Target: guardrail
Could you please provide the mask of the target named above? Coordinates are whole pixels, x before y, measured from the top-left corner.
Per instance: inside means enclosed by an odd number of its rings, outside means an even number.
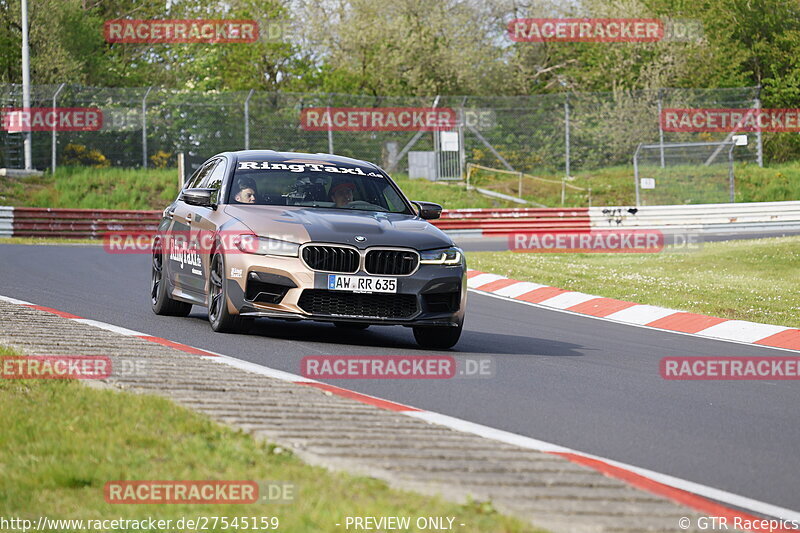
[[[619,207],[605,207],[589,208],[592,228],[614,228],[623,227],[693,229],[709,231],[729,229],[733,231],[740,231],[744,228],[759,229],[783,226],[800,228],[800,201],[779,202],[707,204],[667,206]]]
[[[588,231],[592,229],[627,227],[681,229],[692,229],[700,231],[754,231],[779,228],[800,229],[800,201],[778,202],[667,206],[571,208],[444,209],[441,219],[432,222],[439,228],[452,234],[474,237],[500,235],[517,232]],[[78,238],[99,238],[105,233],[113,231],[155,231],[160,219],[161,211],[61,209],[47,208],[17,208],[0,206],[0,236]]]
[[[451,231],[481,230],[482,234],[502,234],[511,232],[526,231],[585,230],[591,229],[591,221],[588,208],[507,208],[503,209],[459,209],[443,211],[441,218],[432,222],[442,230]]]
[[[103,234],[114,231],[128,231],[132,232],[153,231],[157,228],[162,211],[110,210],[63,209],[48,208],[0,207],[0,236],[70,238],[100,238]]]

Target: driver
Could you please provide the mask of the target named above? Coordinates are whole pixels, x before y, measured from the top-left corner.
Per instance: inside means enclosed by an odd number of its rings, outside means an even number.
[[[256,186],[254,180],[248,177],[243,177],[238,180],[237,185],[237,192],[234,198],[236,202],[250,204],[254,204],[256,201]]]
[[[336,207],[346,207],[349,203],[353,201],[353,195],[355,188],[355,184],[350,181],[341,180],[343,181],[333,182],[329,192],[329,196],[334,203]]]

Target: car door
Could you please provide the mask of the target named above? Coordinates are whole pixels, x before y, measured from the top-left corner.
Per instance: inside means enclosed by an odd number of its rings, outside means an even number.
[[[202,264],[202,279],[192,281],[198,281],[201,285],[195,286],[193,282],[192,287],[200,291],[203,295],[207,294],[211,260],[211,253],[217,233],[218,222],[224,217],[216,210],[208,207],[196,206],[188,206],[192,217],[190,234],[194,241],[199,243],[199,247],[201,251],[200,257]],[[227,158],[222,157],[217,160],[216,165],[206,174],[198,187],[202,188],[213,189],[212,198],[213,205],[218,204],[229,169]]]
[[[166,270],[174,289],[173,294],[181,297],[203,302],[203,285],[204,272],[199,245],[196,239],[197,233],[192,230],[195,214],[195,207],[188,204],[179,198],[171,212],[172,226],[166,244],[168,252],[166,258]],[[215,158],[203,164],[200,168],[186,183],[185,189],[202,187],[203,183],[219,163],[219,159]]]

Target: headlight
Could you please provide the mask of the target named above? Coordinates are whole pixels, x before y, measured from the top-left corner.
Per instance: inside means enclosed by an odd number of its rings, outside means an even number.
[[[460,264],[462,257],[462,250],[456,247],[442,249],[425,251],[420,251],[420,264],[453,265]]]
[[[299,244],[291,242],[245,234],[246,235],[239,235],[234,241],[235,246],[243,252],[253,254],[298,257]]]

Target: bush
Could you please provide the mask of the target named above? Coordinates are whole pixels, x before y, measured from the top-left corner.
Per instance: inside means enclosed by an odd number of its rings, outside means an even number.
[[[64,150],[62,156],[61,164],[69,166],[86,166],[96,168],[105,168],[110,167],[110,162],[98,149],[89,149],[84,145],[69,143]]]
[[[169,162],[173,155],[170,151],[170,153],[160,150],[155,153],[155,154],[150,156],[149,158],[152,163],[154,168],[161,169],[167,168]]]

